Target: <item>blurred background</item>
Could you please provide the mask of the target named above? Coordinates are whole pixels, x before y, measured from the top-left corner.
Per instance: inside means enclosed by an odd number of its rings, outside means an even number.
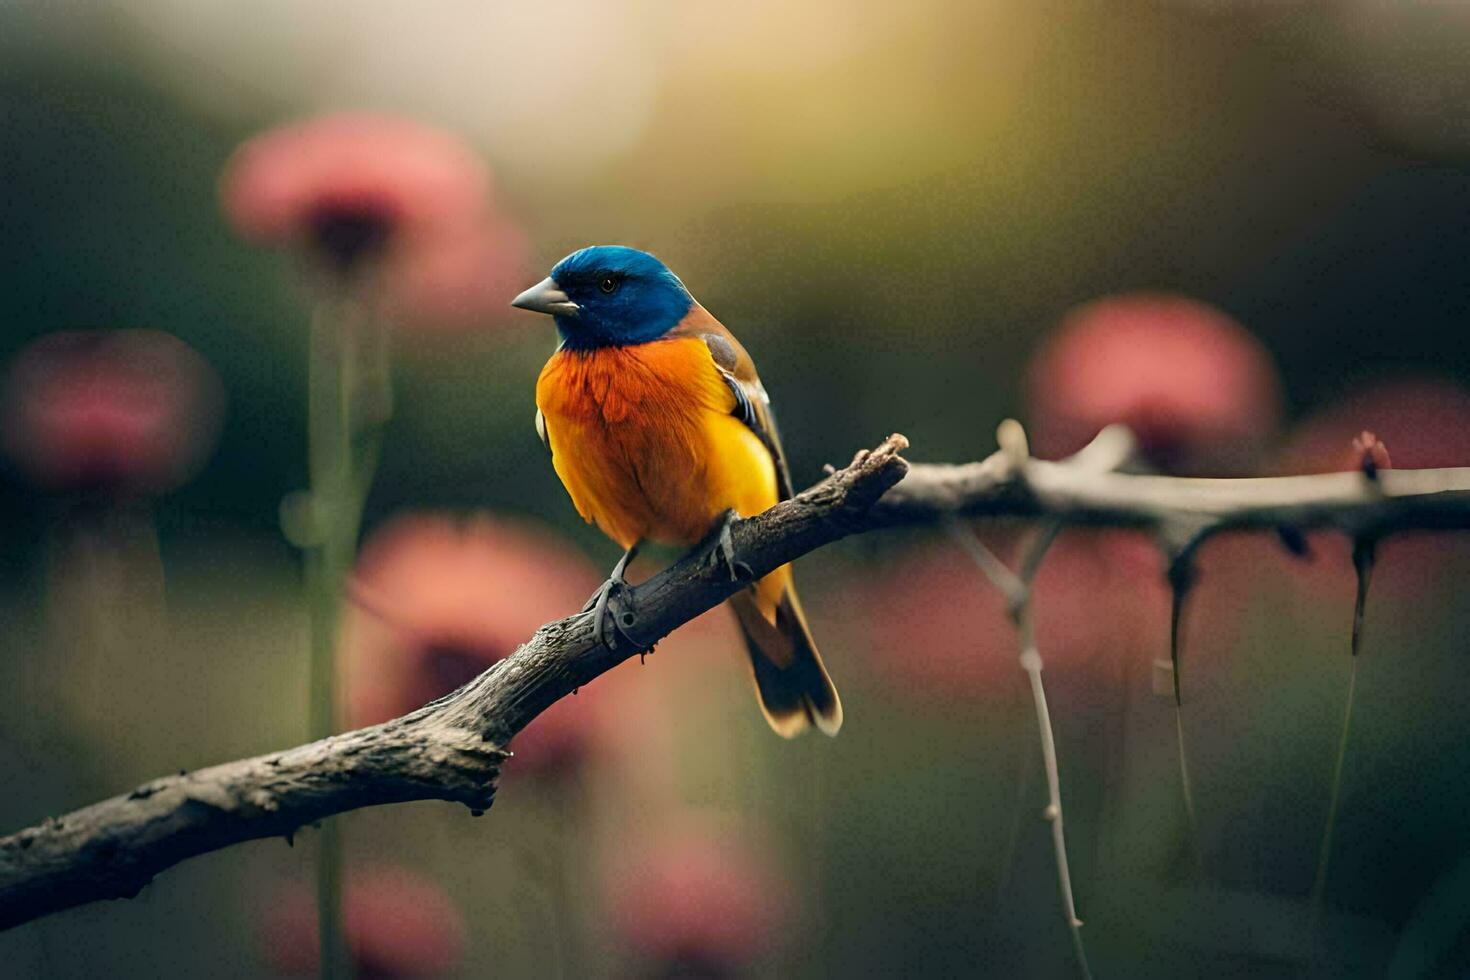
[[[1352,436],[1374,430],[1399,466],[1470,465],[1470,59],[1470,6],[1178,1],[1088,4],[835,2],[532,4],[147,0],[0,5],[0,327],[6,460],[0,479],[0,833],[158,776],[290,745],[307,737],[307,623],[298,553],[282,529],[282,500],[305,485],[307,325],[321,286],[299,218],[343,181],[402,219],[473,196],[474,225],[449,242],[401,233],[374,268],[373,311],[393,321],[395,406],[365,511],[364,544],[340,652],[353,725],[391,717],[453,687],[584,601],[617,552],[576,518],[532,429],[534,379],[555,344],[549,323],[504,305],[572,248],[600,241],[656,251],[753,353],[778,409],[797,486],[897,430],[920,461],[983,458],[1001,417],[1021,418],[1039,455],[1070,453],[1109,420],[1130,423],[1157,469],[1214,476],[1353,468]],[[490,815],[427,803],[347,815],[347,928],[363,976],[1068,976],[1077,972],[1057,896],[1035,724],[1001,600],[945,535],[910,531],[846,541],[800,562],[806,606],[848,711],[841,738],[781,742],[755,710],[733,627],[719,609],[553,710],[525,733]],[[1384,544],[1371,596],[1329,872],[1312,903],[1348,676],[1353,582],[1347,541],[1324,533],[1300,559],[1266,536],[1222,538],[1205,549],[1186,621],[1182,676],[1198,826],[1191,834],[1181,804],[1171,699],[1155,693],[1152,662],[1167,657],[1168,597],[1156,548],[1124,533],[1065,533],[1041,573],[1036,610],[1057,738],[1079,916],[1097,976],[1459,976],[1470,970],[1470,684],[1463,669],[1470,548],[1448,534]],[[314,969],[311,830],[191,860],[129,902],[84,907],[0,935],[0,961],[13,976],[294,976]],[[294,122],[275,146],[276,212],[241,190],[244,140]],[[1012,555],[1021,529],[982,524],[981,537]]]

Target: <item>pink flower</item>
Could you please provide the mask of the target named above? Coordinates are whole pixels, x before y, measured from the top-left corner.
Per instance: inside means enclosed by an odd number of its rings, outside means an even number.
[[[239,147],[221,176],[222,207],[231,223],[245,238],[268,244],[304,247],[338,278],[348,280],[370,263],[375,274],[365,295],[398,324],[443,329],[473,327],[501,315],[524,278],[527,248],[523,232],[504,214],[490,207],[490,171],[470,148],[451,135],[412,120],[372,114],[338,114],[311,119],[270,130]]]
[[[357,977],[387,979],[442,975],[454,969],[462,958],[466,931],[459,910],[438,885],[405,869],[389,867],[351,872],[344,883],[344,913],[346,937]],[[263,910],[257,931],[263,957],[276,972],[287,975],[316,974],[320,960],[315,893],[303,883],[279,889]]]
[[[790,884],[781,880],[771,867],[769,851],[758,840],[688,814],[671,819],[666,826],[643,827],[628,850],[606,859],[606,902],[610,925],[619,941],[666,976],[685,971],[699,975],[726,975],[765,955],[793,913]]]
[[[373,724],[402,715],[468,682],[529,639],[539,626],[577,612],[600,583],[600,576],[581,554],[547,530],[481,515],[464,521],[439,515],[412,515],[391,520],[365,542],[350,589],[353,603],[344,638],[349,684],[349,713],[353,725]],[[552,771],[577,761],[590,750],[599,709],[610,706],[609,683],[600,682],[550,707],[514,740],[512,770]]]
[[[98,490],[114,494],[155,493],[171,489],[186,481],[202,465],[217,436],[223,397],[217,377],[199,354],[174,336],[155,330],[96,330],[59,332],[40,338],[22,351],[11,366],[3,385],[3,441],[6,452],[27,475],[47,489],[74,491]]]
[[[1268,351],[1240,325],[1215,308],[1181,296],[1140,293],[1109,297],[1078,307],[1068,314],[1038,352],[1029,377],[1030,435],[1037,455],[1056,458],[1077,451],[1105,425],[1118,421],[1134,429],[1145,455],[1162,470],[1194,474],[1236,472],[1244,468],[1276,432],[1281,412],[1280,384]]]
[[[364,113],[348,113],[315,118],[273,129],[242,144],[228,163],[220,180],[224,211],[236,230],[249,239],[273,245],[309,244],[342,271],[386,249],[396,238],[416,236],[474,220],[483,214],[490,180],[487,168],[469,148],[452,136],[412,120]]]

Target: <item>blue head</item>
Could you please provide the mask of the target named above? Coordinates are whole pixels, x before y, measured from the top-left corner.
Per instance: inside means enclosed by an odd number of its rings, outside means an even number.
[[[553,266],[550,277],[515,298],[513,306],[552,315],[565,347],[576,348],[638,344],[658,339],[679,323],[694,305],[693,298],[678,278],[654,255],[623,246],[591,246],[572,253]]]

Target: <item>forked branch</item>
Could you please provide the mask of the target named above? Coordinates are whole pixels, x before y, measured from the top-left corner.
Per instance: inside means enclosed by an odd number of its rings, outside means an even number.
[[[594,642],[592,614],[583,612],[543,626],[523,646],[460,690],[397,720],[280,752],[168,777],[0,839],[0,930],[97,899],[133,896],[157,874],[180,861],[247,840],[283,835],[337,813],[373,805],[425,799],[453,800],[479,812],[491,806],[501,762],[512,737],[548,706],[637,652],[625,643],[613,650]],[[1374,481],[1355,473],[1239,480],[1181,479],[1110,472],[1132,447],[1125,430],[1107,429],[1083,452],[1061,463],[1031,459],[1012,445],[981,462],[958,465],[911,465],[898,455],[908,442],[896,435],[790,500],[730,528],[740,567],[756,577],[842,537],[885,527],[928,524],[959,516],[1007,516],[1148,529],[1192,547],[1209,534],[1236,527],[1339,528],[1355,538],[1374,538],[1405,529],[1470,528],[1470,468],[1384,471]],[[649,644],[723,601],[747,583],[732,578],[712,541],[631,590],[621,608],[627,630]]]

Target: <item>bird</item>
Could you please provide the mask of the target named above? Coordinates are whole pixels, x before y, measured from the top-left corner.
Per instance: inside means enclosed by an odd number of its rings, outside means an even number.
[[[737,575],[729,527],[737,517],[751,517],[791,496],[791,481],[770,401],[749,354],[731,332],[695,300],[682,281],[656,256],[624,245],[596,245],[577,250],[556,263],[548,277],[517,296],[511,306],[552,316],[560,342],[536,381],[536,431],[551,454],[552,465],[580,515],[625,550],[607,582],[590,603],[600,638],[610,595],[626,588],[625,569],[646,541],[690,548],[718,533],[724,560]],[[771,729],[790,739],[811,728],[835,736],[843,721],[842,704],[815,645],[788,566],[779,567],[728,599],[743,634],[759,704]]]

